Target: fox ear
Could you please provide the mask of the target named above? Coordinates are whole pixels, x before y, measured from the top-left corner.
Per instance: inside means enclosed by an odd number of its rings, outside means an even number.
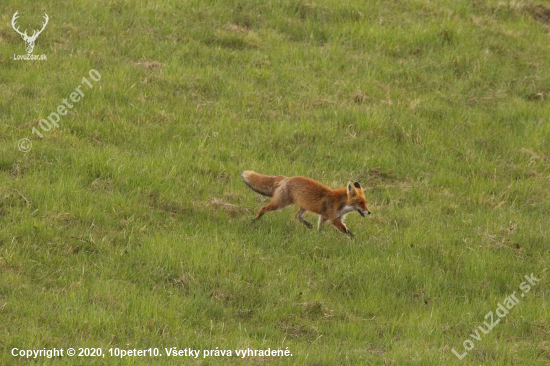
[[[348,183],[347,190],[348,196],[352,197],[356,195],[356,192],[351,183],[352,182]]]
[[[359,190],[362,190],[362,188],[359,182],[355,182],[354,185],[355,188]]]

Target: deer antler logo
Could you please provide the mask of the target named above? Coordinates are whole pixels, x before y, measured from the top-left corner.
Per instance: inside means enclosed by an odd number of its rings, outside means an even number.
[[[28,54],[32,53],[35,43],[36,40],[38,36],[44,29],[48,23],[49,18],[47,14],[44,15],[45,22],[44,22],[41,30],[39,31],[34,30],[32,35],[31,36],[27,36],[26,29],[24,33],[20,32],[18,27],[16,27],[16,20],[18,17],[18,11],[15,11],[17,12],[13,15],[12,22],[12,26],[15,31],[22,36],[22,37],[25,42],[25,47]]]

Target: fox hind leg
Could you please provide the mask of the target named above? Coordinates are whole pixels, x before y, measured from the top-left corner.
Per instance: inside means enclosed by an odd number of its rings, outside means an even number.
[[[261,208],[258,212],[256,216],[253,220],[255,221],[261,218],[266,212],[275,211],[279,209],[280,209],[280,207],[272,202],[269,203],[269,204]]]
[[[301,209],[296,213],[295,218],[302,223],[307,227],[310,229],[313,228],[313,225],[304,219],[303,218],[303,214],[307,211],[303,209]]]
[[[273,197],[269,203],[269,204],[261,208],[258,212],[254,220],[255,221],[261,218],[266,212],[275,211],[283,208],[287,206],[293,202],[289,201],[291,200],[285,199],[285,195],[280,192],[276,191]]]

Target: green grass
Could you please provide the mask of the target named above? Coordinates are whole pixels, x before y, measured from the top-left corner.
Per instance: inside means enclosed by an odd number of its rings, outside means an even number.
[[[227,1],[48,1],[6,0],[0,21],[0,364],[180,364],[393,365],[547,365],[550,361],[549,257],[550,253],[550,7],[542,0],[506,1],[425,0]],[[353,242],[327,225],[321,232],[310,231],[293,219],[293,208],[269,214],[252,226],[249,221],[266,200],[248,189],[238,176],[245,168],[268,174],[305,175],[335,187],[356,179],[363,184],[373,215],[365,219],[352,213],[346,222],[357,238]],[[175,347],[200,349],[289,348],[292,358],[210,358],[193,361],[182,358],[63,358],[28,361],[10,356],[12,348],[27,349],[82,347],[123,348]],[[542,281],[460,362],[450,350],[463,351],[462,343],[531,272]],[[97,69],[103,77],[59,123],[61,128],[44,133],[42,141],[30,132],[79,86],[90,69]],[[48,61],[13,61],[13,54],[25,54],[23,41],[10,27],[11,15],[19,9],[21,29],[37,27],[46,11],[51,21],[39,37],[33,54],[47,54]],[[30,137],[34,148],[26,155],[17,149],[18,139]]]

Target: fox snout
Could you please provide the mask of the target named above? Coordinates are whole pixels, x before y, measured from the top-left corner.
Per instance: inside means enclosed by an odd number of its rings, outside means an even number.
[[[371,214],[371,212],[367,210],[357,209],[357,210],[362,217],[366,217],[364,216],[369,215]]]

